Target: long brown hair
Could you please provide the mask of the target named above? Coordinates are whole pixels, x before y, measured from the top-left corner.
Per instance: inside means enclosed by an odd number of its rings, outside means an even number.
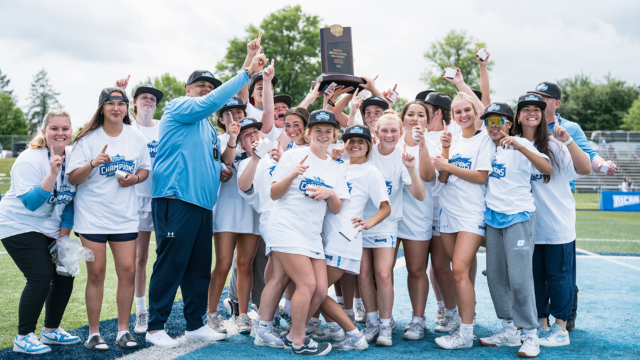
[[[80,132],[77,136],[74,141],[74,148],[78,143],[80,139],[91,134],[91,133],[104,125],[103,103],[99,105],[99,106],[89,122],[86,125]],[[123,124],[131,125],[131,120],[129,116],[128,102],[127,104],[127,110],[125,111],[125,115],[123,119]]]
[[[536,127],[534,134],[534,145],[539,152],[547,156],[552,164],[557,164],[555,156],[551,150],[549,144],[549,137],[552,135],[548,128],[545,116],[544,111],[541,111],[541,118],[540,122]],[[523,130],[520,119],[521,112],[520,108],[514,119],[514,125],[511,129],[511,135],[523,135]],[[548,183],[550,180],[550,175],[543,174],[543,179],[544,183]]]
[[[425,127],[426,125],[427,127],[430,122],[430,114],[429,110],[423,101],[415,100],[407,103],[403,108],[401,115],[401,119],[404,125],[404,120],[410,106],[415,104],[423,107],[425,111],[426,115],[426,122]],[[423,129],[424,132],[427,129]]]

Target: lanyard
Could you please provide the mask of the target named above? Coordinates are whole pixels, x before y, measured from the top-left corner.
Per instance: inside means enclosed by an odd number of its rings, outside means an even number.
[[[60,175],[63,183],[64,183],[65,167],[65,163],[66,157],[62,162],[61,170],[60,171]],[[54,184],[53,190],[54,206],[57,200],[57,187],[58,189],[57,183],[57,179],[56,177],[56,181]],[[48,155],[48,159],[50,160],[51,158],[50,148],[46,147]]]

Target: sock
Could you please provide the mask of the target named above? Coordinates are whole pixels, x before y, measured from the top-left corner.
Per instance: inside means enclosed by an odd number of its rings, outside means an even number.
[[[343,297],[341,296],[336,296],[336,302],[341,303],[339,304],[343,304],[344,302]]]
[[[122,330],[124,331],[119,331],[116,338],[116,341],[119,341],[122,336],[127,333],[129,333],[129,331],[127,330]]]
[[[412,322],[418,321],[421,322],[423,321],[423,318],[414,316],[412,318]]]
[[[349,315],[354,316],[354,310],[352,309],[346,309],[345,312]]]
[[[310,322],[313,324],[318,324],[318,326],[321,322],[319,318],[313,317],[310,320]]]
[[[27,335],[19,335],[17,336],[19,341],[24,339]]]
[[[352,336],[356,335],[360,332],[358,328],[355,329],[351,331],[347,331],[346,334],[348,335],[352,335]]]
[[[92,333],[94,334],[90,334],[87,339],[87,343],[92,337],[96,336],[98,336],[101,334],[99,333]]]
[[[217,312],[213,312],[213,313],[208,314],[208,316],[217,317],[218,316]]]
[[[444,308],[445,306],[444,301],[437,301],[437,306],[440,310],[440,308]]]
[[[509,333],[514,334],[517,332],[517,328],[515,326],[513,322],[513,320],[509,321],[505,320],[502,320],[502,325],[504,329],[509,331]]]
[[[538,338],[537,333],[537,329],[533,328],[535,329],[523,329],[523,333],[528,336],[535,337],[533,338]]]
[[[284,308],[283,310],[289,315],[291,315],[291,309],[290,311],[291,304],[291,300],[285,300]]]
[[[473,338],[473,331],[474,327],[473,324],[467,324],[461,323],[460,327],[460,331],[461,333],[467,341],[471,341]]]
[[[256,324],[256,325],[260,323],[260,315],[258,314],[255,319],[254,319],[252,324]]]
[[[390,326],[390,321],[391,321],[390,317],[389,319],[384,319],[380,318],[380,322],[382,326]]]
[[[258,331],[261,332],[267,332],[272,329],[273,323],[272,321],[264,321],[260,320],[259,322]]]
[[[454,316],[458,314],[457,307],[453,309],[445,309],[445,316]]]
[[[146,312],[146,299],[143,295],[143,297],[135,297],[136,312]]]
[[[354,299],[354,303],[357,307],[359,305],[363,305],[362,300],[361,298],[356,298]]]
[[[377,310],[376,312],[373,312],[367,313],[367,317],[369,321],[370,324],[372,324],[372,326],[379,326],[378,314]]]
[[[326,324],[328,328],[335,332],[335,331],[339,331],[337,330],[341,328],[340,327],[336,322],[327,322]]]

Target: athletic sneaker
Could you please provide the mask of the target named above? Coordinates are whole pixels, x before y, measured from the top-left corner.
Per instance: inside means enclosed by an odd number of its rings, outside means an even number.
[[[224,333],[220,333],[216,332],[208,326],[203,326],[197,330],[191,331],[185,331],[185,339],[193,341],[214,341],[225,340],[228,336]]]
[[[283,342],[283,348],[289,350],[292,348],[293,344],[292,340],[287,336],[284,336],[281,338]]]
[[[54,330],[50,332],[45,332],[43,328],[41,331],[41,336],[40,340],[42,344],[66,345],[79,343],[81,341],[80,337],[70,334],[63,329],[59,327],[59,328]]]
[[[48,346],[41,343],[35,335],[34,333],[30,333],[21,339],[17,336],[15,337],[14,342],[13,351],[22,353],[31,354],[42,354],[51,352],[51,348]]]
[[[219,333],[225,333],[228,331],[227,330],[223,324],[223,320],[221,316],[219,314],[215,313],[211,313],[206,315],[205,324],[215,331]]]
[[[328,327],[327,325],[324,330],[324,337],[320,340],[331,340],[338,341],[343,339],[346,335],[345,331],[340,327],[332,328]]]
[[[438,325],[434,330],[435,332],[442,333],[450,333],[459,328],[461,321],[461,320],[457,313],[450,315],[445,314],[445,318],[441,325]]]
[[[423,338],[424,336],[424,324],[422,321],[418,320],[412,320],[409,325],[409,329],[404,333],[402,338],[405,340],[419,340]]]
[[[456,328],[451,334],[444,336],[439,337],[435,339],[436,344],[440,346],[441,348],[449,350],[453,350],[469,348],[473,347],[473,339],[467,341],[461,332],[459,328]]]
[[[516,332],[512,333],[507,330],[503,328],[495,333],[490,337],[480,338],[478,341],[481,345],[489,347],[518,347],[522,345],[520,335],[520,331],[516,330]]]
[[[355,318],[357,323],[366,323],[367,320],[366,315],[366,311],[363,304],[355,304],[354,307],[354,312]]]
[[[343,351],[352,350],[356,350],[360,351],[364,350],[368,348],[368,344],[362,331],[355,335],[351,335],[347,334],[342,340],[334,344],[333,345],[333,349]]]
[[[324,333],[320,328],[321,323],[319,319],[311,318],[307,324],[305,326],[305,334],[308,336],[312,336],[314,333],[318,339],[322,337]]]
[[[254,344],[258,346],[264,346],[278,348],[283,348],[284,344],[283,339],[276,334],[272,329],[268,331],[256,331],[256,335],[255,337]]]
[[[306,337],[303,344],[299,349],[294,346],[291,347],[291,353],[297,355],[318,356],[322,356],[326,355],[330,352],[332,348],[331,344],[326,342],[318,343],[308,337]]]
[[[251,336],[249,337],[255,338],[257,335],[258,328],[259,326],[259,322],[257,319],[253,319],[252,322],[251,331],[249,335]]]
[[[561,326],[556,323],[551,327],[549,331],[539,338],[539,345],[545,347],[556,347],[570,345],[569,335],[568,331],[563,331]]]
[[[148,325],[148,314],[146,310],[135,313],[137,314],[136,315],[136,316],[134,324],[134,332],[138,334],[142,334],[146,333]]]
[[[379,346],[383,346],[388,347],[392,346],[392,330],[391,326],[387,325],[381,325],[379,329],[379,335],[376,341],[376,345]]]
[[[223,301],[223,304],[225,308],[229,314],[230,317],[238,317],[239,315],[239,307],[238,303],[229,298],[228,298]]]
[[[235,324],[238,330],[238,333],[243,334],[245,335],[250,334],[252,326],[252,321],[246,313],[244,313],[235,319]]]
[[[395,330],[397,328],[397,324],[394,319],[393,316],[391,316],[390,321],[390,326],[391,330]]]
[[[279,314],[281,319],[285,321],[287,325],[286,326],[283,330],[289,332],[292,326],[292,320],[290,315],[282,308],[280,308]]]
[[[145,337],[146,342],[148,342],[159,347],[166,348],[172,348],[176,347],[180,345],[180,343],[168,335],[165,330],[161,330],[152,334],[148,332]]]
[[[426,321],[426,314],[423,314],[422,320],[423,319],[424,330],[428,329],[427,328]],[[410,329],[410,324],[406,326],[403,331],[406,332]],[[412,320],[413,318],[413,310],[412,312]]]
[[[355,326],[356,324],[357,326],[356,317],[355,319],[355,314],[351,314],[347,313],[347,314]]]
[[[370,343],[376,341],[376,340],[380,333],[380,325],[376,326],[372,325],[368,320],[366,324],[366,328],[364,331],[364,335],[367,342]]]
[[[436,314],[436,319],[435,321],[437,325],[442,325],[445,319],[445,309],[444,307],[442,308],[438,308]]]
[[[524,337],[523,343],[518,352],[518,357],[523,358],[535,358],[539,355],[540,351],[540,347],[539,342],[537,336],[532,336],[528,335]]]

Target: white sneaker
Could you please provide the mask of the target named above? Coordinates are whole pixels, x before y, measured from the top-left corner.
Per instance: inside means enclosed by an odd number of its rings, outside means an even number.
[[[206,325],[215,331],[219,333],[225,333],[228,331],[227,330],[223,324],[223,320],[221,316],[219,314],[215,313],[210,313],[206,315],[205,323]]]
[[[343,351],[352,350],[356,350],[360,351],[364,350],[368,348],[368,344],[364,336],[363,332],[359,332],[358,334],[354,335],[346,335],[346,337],[339,342],[332,345],[332,349]]]
[[[317,339],[321,338],[322,337],[324,333],[320,328],[321,323],[319,319],[311,318],[307,324],[305,326],[305,334],[308,336],[312,336],[313,338],[313,334],[315,334]]]
[[[512,333],[507,330],[503,328],[500,331],[496,332],[490,337],[480,338],[478,341],[481,345],[489,347],[518,347],[522,345],[520,335],[520,331],[516,330],[516,332]]]
[[[325,329],[324,333],[325,335],[322,340],[333,340],[338,341],[343,339],[346,335],[345,331],[340,327],[338,327],[333,329],[328,326]]]
[[[238,332],[238,333],[246,335],[246,334],[250,334],[252,326],[252,321],[246,313],[242,313],[239,317],[236,318],[236,325]]]
[[[539,341],[537,336],[526,335],[523,341],[523,344],[518,352],[518,357],[523,358],[535,358],[539,355],[540,351]]]
[[[250,337],[254,338],[258,335],[257,334],[259,324],[259,322],[257,319],[253,319],[251,328]]]
[[[134,326],[134,333],[141,334],[143,334],[147,332],[148,322],[148,314],[146,310],[145,311],[141,311],[136,313],[136,316]]]
[[[31,354],[42,354],[51,352],[51,348],[48,346],[41,343],[33,332],[28,334],[19,340],[17,335],[14,340],[13,351],[22,353]]]
[[[203,326],[197,330],[191,331],[185,331],[185,339],[192,341],[214,341],[225,340],[228,336],[224,333],[220,333],[216,332],[208,326]]]
[[[453,350],[471,348],[473,345],[473,339],[467,341],[463,335],[459,329],[454,330],[450,335],[442,336],[435,339],[435,341],[441,348],[449,350]]]
[[[146,342],[148,342],[159,347],[166,348],[172,348],[176,347],[180,345],[180,343],[174,339],[173,339],[167,334],[165,330],[161,330],[152,334],[148,332],[145,337]]]
[[[409,325],[409,329],[403,334],[402,338],[405,340],[419,340],[423,338],[424,336],[424,325],[422,321],[418,320],[412,320],[410,324]]]
[[[366,311],[363,305],[364,304],[359,304],[354,305],[354,316],[357,323],[366,323],[367,319],[366,318]]]
[[[555,347],[571,345],[570,344],[569,334],[568,331],[563,331],[561,327],[557,324],[554,324],[549,331],[543,334],[544,337],[539,337],[539,345],[545,347]]]
[[[445,318],[441,325],[438,325],[434,330],[435,332],[442,333],[450,333],[459,328],[461,321],[461,320],[457,313],[456,313],[452,315],[445,315]]]
[[[352,314],[347,313],[348,316],[354,325],[358,325],[357,324],[355,317],[355,313],[353,314]]]
[[[275,333],[271,330],[269,331],[256,331],[256,337],[255,335],[254,345],[259,346],[264,346],[278,348],[283,348],[284,346],[282,338]]]
[[[390,326],[391,330],[395,330],[397,328],[397,324],[394,319],[393,316],[391,316],[390,321]]]
[[[367,320],[366,328],[364,331],[364,335],[367,342],[370,343],[376,340],[379,335],[380,331],[380,327],[379,325],[375,326],[373,325],[368,321]]]
[[[75,344],[81,342],[81,339],[77,336],[70,334],[60,327],[50,332],[45,332],[43,327],[41,331],[41,336],[40,340],[42,344],[49,344],[64,345]]]
[[[381,325],[379,329],[379,335],[376,341],[376,345],[379,346],[389,347],[392,346],[392,331],[391,326],[387,325]]]
[[[442,325],[443,322],[445,318],[445,309],[444,307],[442,308],[438,308],[436,314],[436,318],[435,323],[436,321],[437,325]]]

